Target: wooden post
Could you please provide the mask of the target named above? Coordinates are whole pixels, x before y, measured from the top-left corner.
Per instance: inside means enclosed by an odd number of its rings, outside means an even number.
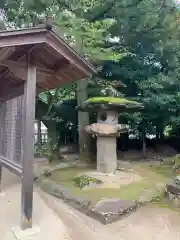
[[[24,129],[23,136],[23,151],[22,174],[22,186],[21,211],[21,229],[24,230],[32,227],[32,217],[33,195],[33,187],[34,175],[33,171],[34,151],[34,130],[35,108],[36,85],[36,67],[31,64],[31,59],[29,55],[28,65],[28,69],[27,80],[25,83],[24,90],[24,107],[23,105],[24,113],[24,121],[23,125]]]
[[[0,106],[0,155],[3,155],[3,144],[4,128],[4,114],[5,108],[3,103],[1,103]],[[0,160],[0,193],[2,190],[1,184],[2,178],[2,163]]]

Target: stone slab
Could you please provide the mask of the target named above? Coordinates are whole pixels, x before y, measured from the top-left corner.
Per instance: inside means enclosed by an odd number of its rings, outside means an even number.
[[[86,209],[89,207],[90,203],[90,201],[84,197],[75,196],[72,192],[70,188],[60,185],[62,184],[57,184],[51,180],[47,178],[41,178],[40,180],[39,178],[37,182],[43,191],[44,191],[48,193],[69,203],[69,204],[74,206],[74,207],[79,209],[80,206],[82,209]]]
[[[167,192],[169,192],[175,194],[180,195],[180,185],[173,183],[169,184],[166,185]]]
[[[32,235],[33,236],[40,232],[40,228],[36,226],[35,226],[31,228],[23,231],[20,227],[13,227],[12,230],[14,235],[17,240],[27,240],[32,239]]]
[[[106,224],[111,223],[120,219],[121,219],[122,216],[136,210],[138,207],[137,203],[135,201],[127,200],[123,200],[117,199],[110,198],[99,201],[95,206],[94,206],[91,212],[91,216],[102,222],[104,224]]]

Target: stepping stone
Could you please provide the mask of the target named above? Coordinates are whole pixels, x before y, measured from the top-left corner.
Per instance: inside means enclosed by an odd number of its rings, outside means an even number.
[[[167,192],[171,192],[170,193],[179,195],[180,193],[180,185],[172,183],[173,184],[167,184],[166,189],[167,187]]]
[[[122,216],[133,211],[137,209],[138,206],[136,202],[134,201],[127,200],[123,200],[117,199],[110,198],[99,201],[94,207],[93,207],[90,215],[98,220],[104,224],[106,224],[111,223],[120,219],[121,219]]]

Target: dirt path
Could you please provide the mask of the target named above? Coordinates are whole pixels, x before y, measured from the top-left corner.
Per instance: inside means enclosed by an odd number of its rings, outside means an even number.
[[[94,220],[75,210],[60,200],[53,197],[37,189],[36,193],[38,193],[43,201],[55,212],[68,228],[69,235],[71,236],[72,240],[86,239],[87,240],[97,240],[101,239],[106,240],[168,240],[180,240],[180,213],[171,210],[166,208],[157,208],[152,205],[147,206],[140,209],[136,212],[113,224],[105,226],[98,222]],[[19,179],[15,175],[11,174],[5,169],[3,172],[3,188],[11,186],[14,184],[19,183]]]
[[[180,213],[174,211],[167,208],[160,208],[153,205],[149,205],[140,209],[136,212],[130,215],[122,220],[112,224],[107,227],[113,233],[119,233],[117,234],[123,238],[121,239],[128,240],[132,239],[135,240],[169,240],[167,239],[176,240],[180,240],[180,229],[179,225],[180,221]]]
[[[41,190],[37,189],[38,192],[40,196],[45,202],[49,207],[55,211],[67,227],[68,227],[69,231],[68,233],[72,240],[86,239],[87,240],[101,240],[99,239],[108,240],[123,240],[122,238],[112,234],[109,230],[105,228],[105,226],[74,209],[60,200],[41,191]]]
[[[96,221],[73,209],[69,206],[60,200],[46,194],[40,191],[40,195],[44,200],[59,215],[69,229],[69,232],[73,240],[77,240],[81,239],[92,240],[97,239],[110,240],[108,239],[114,240],[118,239],[119,240],[163,240],[180,240],[180,229],[179,225],[180,221],[180,213],[171,210],[167,208],[162,208],[156,207],[152,205],[147,206],[140,209],[136,212],[115,223],[105,226]]]
[[[19,230],[20,219],[21,205],[21,184],[19,184],[19,178],[12,174],[6,170],[3,170],[3,180],[2,182],[3,190],[0,194],[0,240],[13,240],[17,239],[36,240],[51,240],[49,239],[58,240],[71,240],[67,232],[68,228],[52,209],[48,207],[46,203],[42,199],[36,191],[34,191],[33,214],[33,223],[34,229],[37,229],[37,232],[31,236],[27,236],[27,232],[22,234]],[[14,228],[17,231],[13,231]]]

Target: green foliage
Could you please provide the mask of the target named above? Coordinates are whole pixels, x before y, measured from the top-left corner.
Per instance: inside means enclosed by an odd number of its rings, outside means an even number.
[[[50,161],[56,160],[54,158],[53,160],[54,156],[55,155],[53,155],[56,150],[57,146],[57,143],[53,145],[54,144],[50,144],[48,143],[40,147],[36,148],[35,155],[37,157],[45,157],[49,158]],[[50,137],[48,140],[49,141],[51,141]],[[59,153],[59,148],[58,151]]]
[[[5,26],[12,27],[23,27],[36,25],[50,19],[56,31],[74,47],[78,52],[97,66],[99,71],[99,75],[90,79],[88,91],[89,99],[97,96],[104,97],[114,97],[132,99],[132,101],[139,102],[144,106],[144,111],[140,113],[126,113],[121,116],[121,121],[130,125],[133,132],[138,136],[144,136],[146,133],[151,134],[156,134],[157,139],[163,138],[164,133],[164,129],[169,128],[168,134],[179,137],[180,135],[180,72],[179,9],[173,1],[144,0],[126,1],[122,0],[116,1],[109,1],[95,0],[91,1],[83,0],[79,1],[53,0],[9,0],[1,1],[0,6]],[[63,131],[68,124],[72,121],[74,130],[77,131],[77,112],[73,109],[76,104],[76,84],[73,83],[61,88],[41,94],[37,103],[41,110],[37,116],[44,117],[43,122],[47,126],[55,124],[57,132]]]
[[[121,53],[116,52],[112,47],[104,47],[108,40],[108,36],[109,32],[108,29],[114,24],[115,20],[111,18],[104,19],[100,21],[90,22],[83,18],[77,18],[76,15],[69,12],[66,11],[62,12],[57,12],[56,17],[56,21],[57,31],[59,31],[62,37],[63,35],[67,41],[82,55],[86,58],[91,60],[94,64],[98,64],[102,61],[109,60],[116,61],[120,59]]]
[[[42,148],[37,147],[39,148],[36,148],[35,155],[37,157],[49,157],[49,153],[50,154],[47,147],[45,146],[40,147]]]
[[[73,181],[76,185],[77,186],[81,189],[91,184],[91,183],[95,183],[100,184],[101,182],[101,181],[95,178],[85,175],[80,175],[82,176],[78,176],[73,179]]]
[[[53,174],[48,170],[45,170],[43,174],[44,177],[49,177]]]

